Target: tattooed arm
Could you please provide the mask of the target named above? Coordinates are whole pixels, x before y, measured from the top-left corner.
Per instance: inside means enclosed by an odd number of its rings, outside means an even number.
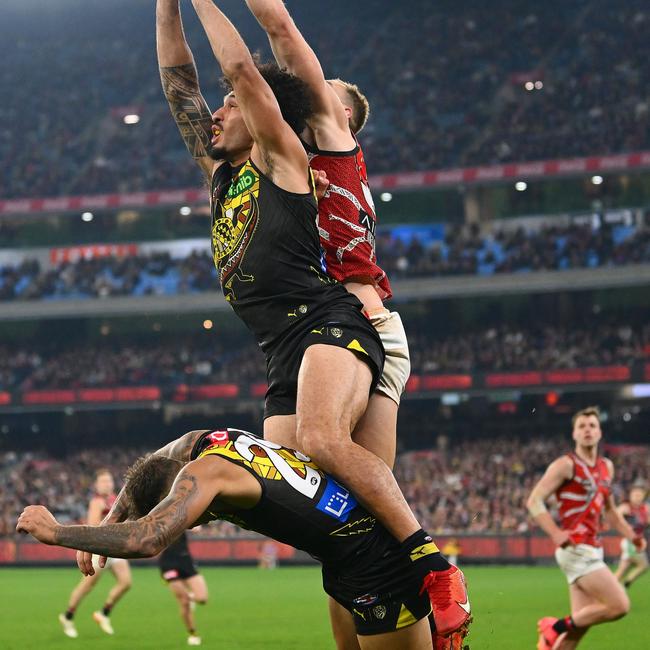
[[[209,155],[212,132],[212,124],[211,113],[200,91],[197,72],[192,53],[185,39],[180,13],[179,0],[157,0],[156,19],[157,53],[163,90],[170,107],[171,112],[183,139],[192,157],[201,168],[205,175],[210,179],[217,164]]]
[[[210,472],[211,463],[195,461],[182,470],[177,477],[168,496],[146,516],[134,521],[96,526],[73,525],[69,526],[60,525],[49,511],[43,506],[28,506],[20,516],[16,528],[18,532],[29,533],[43,543],[76,549],[111,557],[149,557],[157,554],[177,538],[197,521],[220,491],[220,481],[217,474]]]

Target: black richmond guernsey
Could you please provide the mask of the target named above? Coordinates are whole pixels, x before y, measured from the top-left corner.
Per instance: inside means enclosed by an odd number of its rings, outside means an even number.
[[[191,460],[216,455],[246,469],[258,480],[262,489],[261,500],[252,509],[237,509],[234,514],[206,511],[213,519],[224,519],[305,551],[325,565],[352,577],[360,573],[381,573],[387,570],[381,560],[390,557],[390,567],[395,564],[394,554],[399,548],[397,541],[360,505],[349,491],[324,472],[308,457],[299,452],[262,439],[248,432],[231,428],[204,433],[196,442],[191,454]]]
[[[211,207],[212,219],[211,242],[214,261],[225,298],[255,336],[265,353],[276,340],[299,322],[307,322],[326,306],[343,302],[357,306],[359,301],[327,275],[320,246],[317,224],[317,202],[314,194],[296,194],[281,189],[259,171],[250,159],[236,169],[226,162],[214,172],[211,187]]]

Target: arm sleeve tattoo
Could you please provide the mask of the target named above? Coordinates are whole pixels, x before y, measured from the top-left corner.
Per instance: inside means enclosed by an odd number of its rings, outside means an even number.
[[[161,67],[160,72],[163,89],[174,119],[178,127],[182,137],[192,157],[197,161],[208,156],[211,138],[212,119],[210,111],[200,91],[198,80],[198,74],[194,63],[172,67]]]
[[[188,520],[188,505],[198,492],[197,478],[189,473],[176,480],[173,491],[157,507],[144,517],[135,521],[97,526],[60,526],[55,533],[55,544],[110,557],[121,557],[126,558],[151,556],[161,551],[177,538],[192,522]]]

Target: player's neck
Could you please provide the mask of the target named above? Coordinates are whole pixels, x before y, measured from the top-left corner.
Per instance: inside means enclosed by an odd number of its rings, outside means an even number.
[[[598,456],[598,446],[576,446],[575,451],[576,455],[583,460],[589,465],[592,466],[596,463]]]

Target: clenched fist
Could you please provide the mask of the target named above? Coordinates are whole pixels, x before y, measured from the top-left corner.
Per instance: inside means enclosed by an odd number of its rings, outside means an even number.
[[[43,543],[51,545],[55,544],[55,534],[56,530],[59,525],[57,521],[48,509],[43,506],[37,505],[31,505],[24,509],[17,522],[16,531],[22,533],[28,533]]]

